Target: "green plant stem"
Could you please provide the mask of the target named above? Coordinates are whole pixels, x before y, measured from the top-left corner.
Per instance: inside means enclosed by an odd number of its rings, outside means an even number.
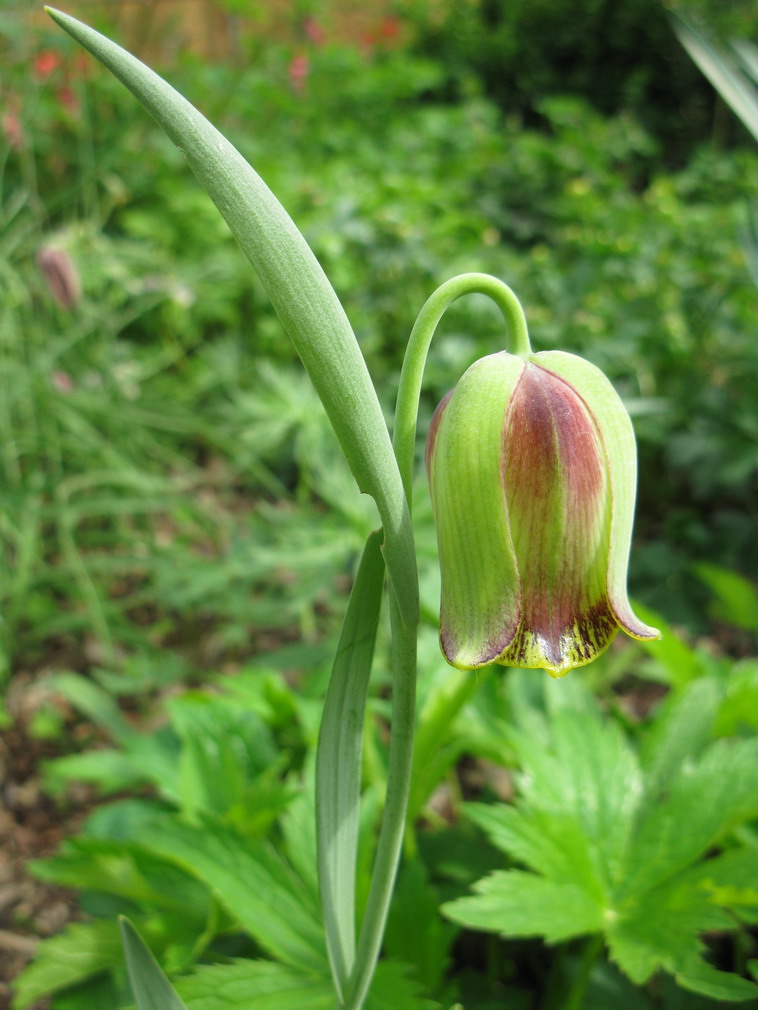
[[[360,1010],[368,990],[379,953],[402,846],[412,771],[415,718],[416,674],[416,623],[410,622],[393,592],[390,603],[393,675],[392,720],[385,808],[367,905],[348,991],[346,1010]],[[413,466],[418,407],[424,368],[430,343],[440,319],[450,304],[466,293],[481,293],[490,296],[502,311],[507,323],[510,348],[514,353],[527,354],[531,351],[523,309],[510,288],[494,277],[473,273],[459,276],[443,284],[425,303],[411,333],[402,370],[396,412],[393,444],[410,512],[412,501]]]
[[[392,633],[392,662],[393,674],[391,727],[385,807],[366,910],[362,924],[355,963],[349,986],[345,1010],[360,1010],[366,997],[378,957],[395,880],[402,846],[412,767],[416,689],[416,653],[417,629],[402,618],[396,598],[391,594],[390,613]]]
[[[583,946],[580,956],[580,960],[564,1005],[562,1010],[581,1010],[592,969],[603,948],[604,942],[602,934],[596,934],[587,938]]]
[[[431,295],[420,311],[409,339],[402,368],[396,406],[393,444],[410,508],[412,501],[412,483],[418,408],[424,369],[430,344],[442,315],[452,303],[465,294],[476,293],[487,295],[498,305],[506,321],[508,351],[520,355],[529,355],[531,350],[526,321],[522,306],[511,289],[500,280],[490,275],[478,273],[467,273],[445,282]]]

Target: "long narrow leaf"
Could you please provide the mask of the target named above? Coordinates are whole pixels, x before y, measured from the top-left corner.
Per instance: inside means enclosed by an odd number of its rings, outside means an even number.
[[[404,620],[413,625],[418,617],[418,595],[413,534],[404,491],[385,422],[368,370],[345,312],[318,261],[282,205],[238,151],[193,106],[153,71],[104,36],[64,13],[46,7],[51,17],[109,70],[133,93],[177,146],[216,205],[251,262],[297,350],[322,401],[359,488],[375,498],[385,531],[384,547],[390,579]]]
[[[336,985],[342,997],[355,956],[355,877],[357,842],[359,826],[361,756],[366,701],[379,616],[384,568],[380,550],[381,532],[375,531],[367,539],[345,618],[324,707],[318,745],[316,770],[317,832],[319,875],[329,954]]]
[[[752,79],[758,85],[758,48],[752,43],[743,39],[732,40],[731,45],[737,54],[744,70]]]
[[[687,50],[690,56],[751,133],[758,141],[758,91],[727,54],[708,42],[681,17],[672,14],[675,30],[681,42]]]
[[[130,982],[138,1010],[188,1010],[175,991],[142,938],[128,919],[122,917],[119,923]]]

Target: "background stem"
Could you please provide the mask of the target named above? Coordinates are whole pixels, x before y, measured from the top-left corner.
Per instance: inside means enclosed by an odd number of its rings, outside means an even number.
[[[603,948],[604,939],[601,933],[588,937],[583,946],[580,957],[569,992],[563,1005],[563,1010],[581,1010],[592,969]]]

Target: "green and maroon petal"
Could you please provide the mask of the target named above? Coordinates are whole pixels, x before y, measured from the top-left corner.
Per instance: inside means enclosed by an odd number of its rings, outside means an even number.
[[[521,358],[502,352],[477,361],[464,375],[447,401],[439,409],[432,428],[428,460],[429,481],[437,531],[442,581],[440,642],[447,661],[458,668],[471,669],[493,663],[510,642],[519,625],[521,610],[519,574],[508,527],[506,503],[501,479],[502,441],[508,403],[525,365]]]
[[[607,378],[598,368],[580,357],[560,351],[536,353],[531,360],[566,381],[578,394],[595,420],[601,438],[611,490],[611,526],[607,565],[607,594],[611,610],[618,625],[631,637],[643,640],[658,639],[661,633],[638,619],[630,606],[627,591],[627,573],[632,534],[636,492],[637,470],[636,444],[632,424],[624,404]]]
[[[606,593],[606,572],[611,519],[611,498],[604,451],[597,425],[580,396],[566,381],[529,361],[512,396],[506,420],[502,472],[510,528],[521,584],[522,618],[512,641],[498,658],[501,664],[543,669],[558,677],[572,668],[589,662],[610,643],[618,629]]]

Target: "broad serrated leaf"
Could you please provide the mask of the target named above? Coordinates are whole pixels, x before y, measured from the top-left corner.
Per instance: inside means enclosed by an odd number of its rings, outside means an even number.
[[[191,976],[178,980],[177,987],[189,1010],[315,1010],[335,1010],[335,995],[329,975],[307,972],[268,961],[239,960],[226,965],[200,967]],[[418,984],[409,980],[405,966],[384,962],[379,965],[364,1010],[434,1010],[437,1005],[418,996]]]
[[[125,958],[130,982],[138,1010],[188,1010],[179,997],[148,947],[130,921],[122,917],[119,923]]]
[[[378,964],[363,1010],[397,1010],[401,1007],[405,1010],[442,1010],[438,1003],[421,995],[421,986],[411,975],[407,964],[389,961],[383,961]]]
[[[244,801],[252,781],[275,762],[275,751],[270,732],[255,713],[242,707],[231,698],[197,691],[187,693],[169,703],[171,722],[182,743],[179,765],[179,798],[182,809],[188,812],[203,811],[223,815]]]
[[[131,996],[126,992],[128,985],[125,973],[123,973],[123,985],[120,977],[117,985],[112,974],[101,974],[54,995],[52,999],[52,1006],[53,1010],[109,1010],[124,1007],[130,1002]]]
[[[314,904],[319,902],[319,890],[316,852],[315,799],[313,786],[312,765],[306,767],[305,786],[288,806],[280,820],[285,846],[285,852],[289,862],[309,890]]]
[[[605,909],[590,898],[582,888],[570,883],[561,883],[532,874],[514,870],[497,872],[478,882],[474,888],[476,895],[459,899],[443,906],[443,912],[455,921],[470,928],[497,932],[507,936],[543,936],[549,944],[585,934],[597,932],[603,929]]]
[[[558,881],[570,880],[581,887],[601,905],[608,900],[608,889],[599,876],[592,840],[582,829],[570,812],[538,810],[525,805],[517,807],[504,805],[468,804],[464,808],[467,816],[485,831],[493,843],[506,853],[538,873]]]
[[[718,970],[698,957],[689,964],[675,973],[676,981],[681,987],[719,1001],[728,1002],[744,1002],[758,1000],[758,985],[733,973]]]
[[[309,890],[267,841],[253,841],[207,817],[198,828],[168,820],[145,831],[145,842],[206,884],[222,904],[266,951],[291,966],[318,971],[326,968],[326,956],[318,909]]]
[[[645,790],[648,802],[653,799],[663,790],[668,788],[671,776],[678,772],[685,760],[699,754],[711,737],[721,696],[721,689],[716,682],[708,678],[700,678],[688,684],[681,692],[672,695],[657,715],[655,723],[644,738],[641,756],[646,775]]]
[[[53,994],[108,970],[121,962],[121,944],[117,923],[102,921],[70,924],[58,935],[39,943],[34,959],[17,977],[14,983],[15,1010],[22,1010],[39,998]]]
[[[699,863],[735,827],[758,813],[758,740],[717,741],[700,754],[711,732],[722,691],[717,683],[700,680],[674,699],[660,719],[646,753],[646,775],[641,772],[630,746],[615,727],[602,723],[596,708],[588,709],[580,694],[556,704],[545,694],[547,715],[526,701],[518,713],[519,729],[510,736],[522,766],[518,780],[520,794],[514,805],[469,804],[464,810],[506,854],[534,872],[511,870],[492,874],[474,885],[475,894],[442,906],[447,916],[470,927],[512,935],[540,935],[552,943],[585,932],[602,932],[619,967],[639,985],[660,969],[702,985],[697,992],[717,991],[721,981],[710,976],[701,933],[733,930],[740,916],[750,923],[756,913],[758,850],[736,849]],[[738,980],[724,998],[746,999],[746,987]]]
[[[239,960],[227,965],[200,967],[191,976],[177,980],[177,988],[189,1010],[253,1010],[291,1010],[294,1006],[300,1010],[334,1010],[335,999],[330,980],[323,975],[303,972],[288,966],[268,961]]]
[[[708,930],[728,929],[734,925],[729,915],[710,901],[704,889],[692,886],[685,874],[617,907],[608,919],[607,938],[612,957],[631,979],[639,984],[646,982],[661,966],[672,973],[681,964],[690,962],[701,954],[704,948],[697,935]]]
[[[686,880],[691,886],[701,889],[710,902],[718,906],[738,912],[748,908],[758,908],[758,847],[741,847],[726,851],[693,867],[686,875]]]
[[[758,813],[758,739],[737,741],[717,741],[698,762],[685,765],[670,779],[666,793],[659,802],[648,804],[642,813],[626,857],[619,895],[621,900],[643,893],[686,867],[703,854],[732,827]]]
[[[206,919],[209,907],[209,896],[206,888],[200,885],[192,874],[177,866],[171,859],[136,843],[90,838],[74,838],[66,841],[56,856],[33,862],[31,867],[35,875],[62,885],[116,896],[144,908],[152,908],[179,916],[190,924],[195,918],[200,925]]]
[[[550,726],[550,746],[546,746],[533,731],[517,731],[511,737],[524,770],[519,784],[526,807],[551,814],[555,812],[570,823],[590,841],[589,850],[597,878],[605,888],[618,879],[632,824],[642,797],[642,780],[637,758],[616,724],[602,721],[594,708],[586,711],[561,709],[554,714]]]

